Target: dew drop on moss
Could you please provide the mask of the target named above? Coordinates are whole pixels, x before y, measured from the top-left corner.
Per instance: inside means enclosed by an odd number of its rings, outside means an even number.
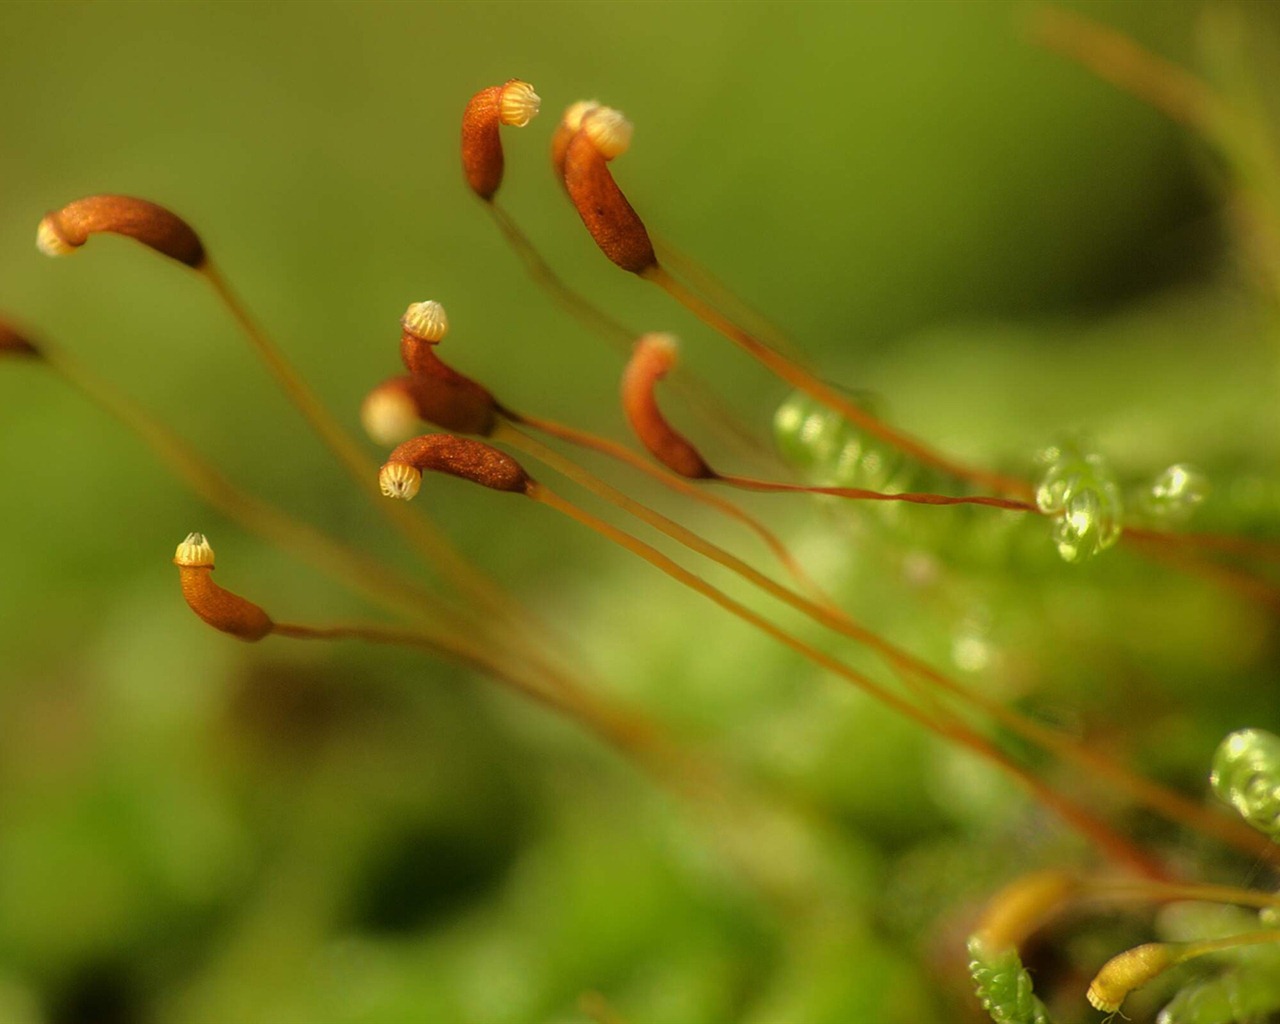
[[[1082,454],[1076,447],[1064,446],[1048,450],[1042,458],[1048,465],[1036,492],[1036,503],[1041,511],[1054,518],[1053,540],[1060,556],[1069,563],[1083,563],[1116,543],[1122,530],[1123,502],[1119,488],[1105,460],[1096,453]]]
[[[1209,483],[1206,475],[1191,465],[1180,463],[1170,466],[1157,476],[1144,497],[1146,510],[1152,517],[1167,523],[1182,523],[1189,519],[1199,505],[1203,503],[1209,492]]]
[[[852,424],[837,412],[804,392],[796,391],[787,397],[775,412],[773,424],[776,444],[783,459],[816,485],[883,489],[895,481],[905,462],[901,454]],[[856,404],[875,415],[881,415],[871,395],[858,393],[851,396]]]

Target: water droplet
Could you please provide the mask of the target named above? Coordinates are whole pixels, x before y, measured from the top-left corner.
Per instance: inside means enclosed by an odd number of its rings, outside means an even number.
[[[1096,453],[1082,454],[1074,446],[1048,449],[1041,457],[1049,465],[1036,491],[1036,504],[1043,513],[1055,517],[1053,539],[1061,558],[1070,563],[1083,562],[1115,544],[1122,531],[1123,503],[1119,489],[1104,458]]]
[[[1145,510],[1154,517],[1167,522],[1180,523],[1189,519],[1196,509],[1207,497],[1210,487],[1207,476],[1191,465],[1179,463],[1171,466],[1158,475],[1144,498]]]
[[[787,462],[803,472],[812,483],[823,485],[885,489],[898,474],[904,463],[902,456],[844,419],[841,415],[805,393],[797,391],[792,393],[778,408],[774,417],[774,432],[779,451]],[[878,415],[873,397],[865,393],[851,395],[858,405]]]
[[[1210,782],[1218,797],[1233,806],[1250,825],[1273,837],[1280,835],[1280,738],[1268,732],[1257,729],[1244,729],[1231,734],[1220,744],[1214,756]]]

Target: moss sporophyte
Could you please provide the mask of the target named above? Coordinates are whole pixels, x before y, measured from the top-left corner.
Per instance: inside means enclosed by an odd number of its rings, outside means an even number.
[[[379,605],[394,623],[288,623],[214,581],[214,549],[201,533],[190,533],[174,553],[183,598],[202,621],[240,640],[356,641],[405,647],[467,666],[564,716],[617,750],[705,826],[709,844],[765,900],[788,906],[813,896],[785,864],[752,848],[751,832],[762,819],[811,827],[813,811],[780,787],[760,787],[647,710],[607,694],[539,617],[447,541],[431,518],[449,514],[433,497],[432,474],[444,474],[488,488],[494,502],[522,499],[569,518],[591,536],[618,546],[814,667],[1003,774],[1084,844],[1079,861],[1028,874],[992,897],[967,946],[978,999],[996,1021],[1041,1021],[1050,1015],[1019,955],[1024,943],[1063,911],[1187,900],[1237,904],[1273,913],[1280,900],[1265,891],[1207,884],[1171,846],[1132,824],[1138,814],[1164,823],[1166,831],[1273,866],[1279,759],[1274,738],[1255,730],[1229,739],[1214,768],[1215,784],[1245,820],[1228,816],[1193,792],[1151,778],[1091,736],[1029,710],[986,684],[971,650],[949,670],[852,614],[819,567],[737,498],[749,491],[777,502],[809,502],[815,514],[862,524],[858,543],[892,543],[896,533],[933,530],[926,517],[964,516],[965,528],[1021,531],[1072,564],[1122,557],[1194,578],[1226,599],[1280,614],[1280,545],[1270,538],[1194,529],[1213,476],[1177,460],[1178,452],[1126,493],[1105,455],[1085,440],[1063,441],[1011,468],[958,457],[898,426],[745,321],[738,303],[695,265],[657,241],[613,174],[634,138],[625,115],[596,101],[573,102],[553,129],[550,188],[562,190],[604,256],[622,270],[666,293],[710,330],[741,349],[794,391],[775,413],[776,450],[756,439],[758,426],[724,410],[712,383],[681,371],[676,337],[664,331],[632,331],[560,278],[499,199],[504,175],[503,130],[533,123],[541,102],[532,84],[515,79],[476,92],[462,112],[461,152],[464,180],[546,295],[602,337],[628,350],[620,381],[622,413],[640,447],[506,405],[500,394],[455,368],[451,324],[442,302],[411,295],[398,327],[402,370],[368,390],[358,414],[382,461],[345,426],[354,409],[336,415],[318,399],[242,302],[196,231],[177,214],[149,200],[106,194],[77,199],[40,220],[36,243],[47,256],[71,255],[102,232],[127,236],[204,278],[305,420],[437,582],[429,586],[402,560],[387,562],[299,521],[291,511],[238,487],[168,427],[54,345],[15,327],[0,324],[0,353],[44,365],[120,420],[196,493],[240,528],[286,548]],[[1279,941],[1265,921],[1235,935],[1142,944],[1092,966],[1093,984],[1066,996],[1115,1013],[1129,994],[1179,964]],[[1040,27],[1045,41],[1140,94],[1172,79],[1164,64],[1088,22],[1051,13]],[[697,526],[665,513],[574,459],[575,452],[671,491]],[[700,429],[735,440],[759,476],[704,458]],[[744,558],[707,532],[719,520],[752,536],[762,549]],[[611,519],[564,495],[548,475],[586,491]],[[667,538],[659,548],[617,524],[633,519]],[[670,419],[658,401],[660,383],[680,402]],[[387,361],[394,356],[397,324],[387,316]],[[701,428],[675,425],[686,413],[697,413]]]

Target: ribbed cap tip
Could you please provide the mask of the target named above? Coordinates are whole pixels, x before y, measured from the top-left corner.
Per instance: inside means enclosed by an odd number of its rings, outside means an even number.
[[[666,365],[673,365],[678,360],[680,344],[676,335],[666,332],[651,332],[642,336],[636,343],[636,349],[652,355],[661,356]]]
[[[429,300],[411,304],[401,319],[401,325],[406,332],[421,340],[429,342],[439,342],[446,336],[448,329],[448,319],[444,308],[438,301]]]
[[[40,252],[49,257],[57,257],[66,255],[75,251],[76,247],[67,242],[56,226],[51,215],[47,215],[40,222],[37,229],[36,245]]]
[[[214,552],[206,537],[202,533],[192,532],[177,547],[173,560],[174,564],[183,567],[214,567]]]
[[[619,111],[613,108],[602,106],[598,106],[584,113],[582,121],[582,128],[600,153],[606,160],[610,160],[626,152],[630,145],[634,130],[633,124]]]
[[[592,111],[600,107],[600,103],[596,100],[580,100],[569,106],[564,112],[561,119],[561,126],[571,133],[576,133],[581,127],[585,116]]]
[[[423,475],[416,468],[405,463],[390,462],[382,467],[379,476],[379,485],[384,496],[410,501],[418,493]]]
[[[513,79],[505,84],[501,92],[499,117],[502,124],[517,127],[523,127],[539,113],[541,99],[529,83]]]

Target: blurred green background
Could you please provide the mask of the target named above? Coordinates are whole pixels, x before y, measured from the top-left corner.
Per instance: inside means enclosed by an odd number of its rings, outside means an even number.
[[[1182,459],[1204,464],[1217,486],[1205,523],[1246,531],[1274,525],[1276,337],[1273,309],[1257,297],[1224,213],[1221,162],[1158,113],[1028,42],[1025,4],[369,4],[6,4],[0,16],[0,314],[67,349],[157,414],[230,474],[314,523],[407,565],[407,556],[277,392],[201,280],[125,241],[98,239],[71,260],[47,261],[32,243],[42,213],[95,191],[143,195],[178,210],[318,394],[354,429],[364,391],[397,369],[398,317],[410,300],[444,301],[453,326],[444,357],[518,409],[625,435],[616,403],[619,356],[558,310],[527,278],[458,173],[458,118],[472,91],[517,76],[537,86],[544,114],[524,131],[504,131],[508,175],[500,197],[562,275],[630,326],[679,332],[685,357],[764,439],[785,389],[665,299],[601,258],[549,175],[545,145],[561,109],[585,96],[622,108],[637,130],[614,172],[648,225],[781,325],[825,377],[879,394],[892,421],[952,452],[1027,475],[1039,447],[1086,430],[1132,482]],[[140,443],[35,365],[1,366],[0,388],[0,1021],[586,1021],[581,994],[598,990],[628,1022],[978,1020],[964,981],[963,928],[984,896],[1026,864],[1080,861],[1082,847],[1008,783],[769,644],[639,563],[550,514],[450,481],[430,481],[414,506],[556,626],[569,658],[602,690],[645,707],[694,748],[799,807],[814,826],[799,855],[769,831],[740,835],[808,897],[779,907],[733,870],[707,824],[575,727],[447,663],[350,645],[240,644],[201,626],[181,603],[168,558],[188,530],[207,531],[219,553],[219,580],[288,620],[327,622],[375,615],[354,596],[206,507],[163,472]],[[1198,793],[1222,731],[1276,724],[1274,620],[1210,587],[1119,551],[1080,569],[1056,561],[1044,527],[960,512],[865,513],[799,501],[752,500],[850,607],[894,640]],[[1187,66],[1204,65],[1199,4],[1107,3],[1078,7]],[[614,476],[754,558],[752,542],[721,522]],[[1238,9],[1249,41],[1276,31],[1275,14],[1262,4]],[[1189,852],[1196,839],[1152,832],[1137,833]]]

